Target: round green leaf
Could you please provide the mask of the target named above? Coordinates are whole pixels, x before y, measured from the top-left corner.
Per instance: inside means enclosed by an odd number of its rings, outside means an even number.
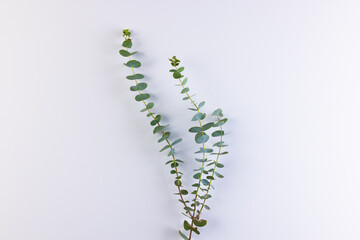
[[[197,132],[201,132],[202,130],[202,128],[200,127],[193,127],[189,129],[189,132],[196,133]]]
[[[205,105],[205,101],[203,101],[199,103],[198,107],[199,109]]]
[[[123,57],[127,57],[131,55],[128,51],[122,49],[122,50],[119,51],[120,55],[125,56]]]
[[[182,89],[181,93],[183,93],[181,94],[185,93],[189,91],[189,88],[186,88]]]
[[[141,63],[139,61],[135,60],[129,60],[125,65],[129,67],[135,68],[139,68],[141,65]]]
[[[150,96],[149,94],[139,94],[135,96],[135,100],[138,101],[142,101],[147,99],[151,97]]]
[[[216,172],[214,172],[216,176],[220,178],[224,178],[224,176],[215,171]]]
[[[155,103],[151,102],[147,104],[146,108],[149,109],[153,108],[154,106],[154,104]]]
[[[205,131],[211,128],[214,124],[213,122],[210,122],[202,126],[202,131]]]
[[[137,86],[131,86],[130,89],[132,91],[138,91],[138,90]]]
[[[198,221],[195,217],[194,219],[194,224],[199,227],[204,227],[207,223],[207,221],[203,219],[199,220]]]
[[[182,183],[181,182],[180,180],[175,180],[174,185],[175,183],[175,185],[180,187]]]
[[[222,116],[222,111],[219,107],[219,109],[216,109],[213,113],[212,115],[214,116],[218,116],[222,117],[223,115]]]
[[[226,118],[223,119],[219,121],[215,124],[214,123],[214,127],[217,127],[222,125],[226,123],[228,119]]]
[[[213,138],[214,137],[216,137],[224,135],[224,131],[218,130],[212,133]]]
[[[200,179],[201,173],[197,173],[192,177],[195,179]]]
[[[176,79],[178,79],[182,77],[181,73],[179,71],[175,71],[173,74],[173,77]]]
[[[203,119],[205,118],[206,114],[204,113],[198,113],[194,115],[192,119],[192,121],[204,120]]]
[[[142,90],[146,89],[147,85],[146,83],[142,82],[140,84],[139,82],[136,86],[138,90]]]
[[[183,189],[179,192],[183,195],[187,195],[188,193],[188,191],[184,189]]]
[[[122,44],[123,47],[130,48],[132,47],[132,43],[131,39],[126,39]]]
[[[144,77],[144,75],[140,74],[133,74],[135,75],[130,75],[126,77],[128,80],[143,79]]]
[[[201,182],[206,186],[208,186],[210,184],[208,180],[204,179],[201,179]]]
[[[185,220],[183,224],[185,230],[187,231],[191,229],[191,225]]]
[[[202,132],[199,132],[195,135],[195,139],[196,143],[200,144],[203,143],[207,142],[209,140],[209,136]]]

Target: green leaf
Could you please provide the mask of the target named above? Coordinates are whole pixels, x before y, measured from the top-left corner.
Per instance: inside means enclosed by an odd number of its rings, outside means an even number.
[[[177,71],[176,70],[173,74],[173,77],[176,79],[178,79],[182,77],[181,73]]]
[[[197,173],[192,177],[195,179],[200,179],[201,173]]]
[[[188,79],[187,77],[183,79],[185,80],[182,81],[182,85],[185,85],[187,83]]]
[[[182,140],[182,138],[181,138],[179,139],[178,139],[171,144],[172,146],[176,145],[176,144],[181,142]]]
[[[204,205],[204,207],[206,210],[210,210],[210,207],[208,205]]]
[[[193,108],[188,108],[188,109],[193,111],[197,111],[197,109]]]
[[[194,121],[203,120],[205,118],[206,114],[204,113],[199,113],[195,114],[191,120]]]
[[[218,130],[212,133],[213,138],[214,137],[216,137],[224,135],[224,131]]]
[[[213,149],[206,148],[204,149],[205,148],[200,148],[200,150],[194,153],[209,153],[213,152]]]
[[[189,207],[184,207],[184,210],[189,211],[194,211],[194,209]]]
[[[224,166],[224,165],[220,163],[216,163],[216,166],[219,168],[223,168]]]
[[[216,176],[220,178],[224,178],[224,176],[219,173],[215,171],[216,172],[214,172]]]
[[[175,148],[172,148],[168,154],[168,156],[170,156],[174,154],[175,154]]]
[[[199,132],[195,135],[195,139],[196,143],[200,144],[203,143],[207,142],[209,140],[209,136],[203,133],[203,132]]]
[[[183,224],[185,230],[187,231],[191,229],[191,225],[185,220]]]
[[[174,162],[172,163],[171,164],[171,168],[174,168],[178,166],[179,164],[175,162]]]
[[[199,109],[205,105],[205,101],[203,101],[199,103],[198,107]]]
[[[208,186],[210,184],[208,180],[204,179],[201,179],[201,182],[206,186]]]
[[[184,70],[184,67],[181,67],[176,71],[181,72]]]
[[[195,228],[193,227],[192,229],[194,233],[196,233],[198,236],[200,233],[197,228]]]
[[[200,184],[196,183],[196,184],[191,185],[194,187],[200,187]]]
[[[153,126],[160,122],[161,118],[161,115],[157,115],[154,120],[151,121],[150,124],[151,125]]]
[[[137,87],[135,86],[130,86],[130,90],[133,91],[138,91]]]
[[[126,77],[128,80],[143,79],[144,77],[144,75],[142,74],[133,74],[135,75],[130,75]]]
[[[185,93],[189,91],[189,88],[186,88],[182,89],[181,93],[183,93],[181,94]]]
[[[183,195],[187,195],[188,193],[188,191],[184,189],[183,189],[179,192]]]
[[[150,109],[154,107],[154,103],[152,102],[151,102],[147,104],[146,107],[148,109]]]
[[[153,131],[153,134],[157,134],[156,133],[161,131],[166,127],[164,126],[156,126]]]
[[[222,125],[226,123],[228,119],[226,118],[223,119],[217,122],[214,126],[215,127],[221,126]]]
[[[203,130],[201,129],[203,128],[199,127],[195,126],[197,127],[193,127],[189,129],[189,132],[195,133],[200,132]]]
[[[135,100],[138,101],[142,101],[147,99],[151,97],[150,96],[149,94],[139,94],[135,96]]]
[[[120,55],[121,55],[125,57],[128,57],[132,55],[138,53],[136,51],[132,53],[131,53],[125,50],[121,50],[119,51]]]
[[[214,116],[218,116],[222,117],[223,115],[222,116],[222,111],[219,107],[219,109],[216,109],[213,113],[212,115]]]
[[[125,64],[123,65],[134,68],[138,68],[142,65],[141,64],[139,61],[135,60],[130,60]]]
[[[131,39],[126,39],[122,44],[123,47],[130,48],[132,47],[132,43]]]
[[[181,237],[185,240],[189,240],[189,238],[179,230],[179,233]]]
[[[208,199],[212,197],[210,194],[206,194],[206,195],[201,198],[203,199]]]
[[[220,141],[216,143],[212,146],[214,146],[221,147],[226,146],[228,145],[224,145],[224,141]]]
[[[130,29],[125,29],[124,28],[123,33],[124,38],[126,36],[130,37],[131,33],[129,30]]]
[[[205,131],[211,128],[212,126],[213,128],[214,122],[210,122],[202,126],[202,131]]]
[[[214,177],[212,176],[207,176],[206,178],[210,180],[214,180]]]
[[[207,160],[207,158],[203,159],[197,158],[194,159],[198,162],[204,162],[202,161],[206,162]]]
[[[204,227],[207,223],[207,221],[203,219],[199,220],[198,221],[195,217],[194,219],[194,224],[199,227]]]
[[[180,187],[182,183],[181,182],[180,180],[175,180],[174,185],[175,183],[175,185]]]
[[[165,140],[166,139],[168,139],[170,135],[170,132],[165,132],[165,134],[163,134],[163,135],[158,141],[159,143]]]
[[[136,86],[138,90],[142,90],[146,89],[147,85],[146,83],[142,82],[140,84],[139,82]]]
[[[132,91],[137,91],[146,89],[147,85],[148,84],[141,82],[143,83],[139,83],[135,86],[131,86],[130,89]]]

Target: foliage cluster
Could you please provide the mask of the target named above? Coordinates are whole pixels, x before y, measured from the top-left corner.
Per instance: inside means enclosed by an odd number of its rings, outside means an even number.
[[[223,178],[223,175],[218,171],[225,166],[220,161],[220,157],[229,153],[222,150],[227,146],[223,139],[224,134],[223,125],[228,121],[223,116],[222,109],[217,109],[213,111],[209,121],[206,113],[202,110],[205,103],[205,101],[198,102],[194,100],[194,95],[190,94],[190,89],[186,86],[188,79],[183,74],[185,68],[180,65],[180,61],[175,56],[169,59],[172,67],[170,71],[174,80],[178,82],[176,85],[180,88],[180,94],[183,95],[183,100],[189,102],[191,106],[188,110],[193,111],[194,115],[190,120],[194,122],[194,126],[189,129],[190,133],[194,134],[194,141],[199,147],[199,151],[195,152],[195,160],[199,163],[199,167],[195,171],[193,176],[194,182],[191,193],[184,187],[181,180],[184,175],[179,168],[184,162],[176,157],[176,150],[175,146],[181,142],[181,138],[171,140],[172,136],[168,126],[161,123],[162,116],[154,112],[154,102],[150,101],[150,94],[146,92],[148,84],[144,81],[145,77],[142,73],[136,71],[141,68],[141,61],[132,59],[137,53],[136,51],[131,52],[132,44],[131,33],[127,28],[123,32],[124,40],[122,44],[124,48],[119,51],[120,55],[126,58],[127,62],[123,64],[131,69],[132,74],[125,77],[135,83],[129,89],[136,93],[135,100],[143,103],[144,107],[140,112],[145,112],[150,119],[150,124],[153,128],[153,133],[158,136],[158,142],[165,145],[161,148],[160,152],[166,151],[167,156],[169,159],[165,164],[170,166],[170,172],[174,177],[174,184],[177,190],[175,194],[179,196],[179,201],[183,206],[183,215],[187,217],[183,224],[183,230],[178,232],[184,240],[191,240],[194,234],[200,234],[200,229],[207,224],[207,220],[202,217],[203,210],[210,210],[210,207],[206,204],[208,199],[212,197],[209,190],[214,189],[214,181],[218,178]]]

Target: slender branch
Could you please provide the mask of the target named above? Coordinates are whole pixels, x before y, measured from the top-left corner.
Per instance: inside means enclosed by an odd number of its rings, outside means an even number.
[[[179,173],[176,165],[176,161],[175,154],[171,154],[173,159],[174,164],[176,173],[176,179],[179,179]],[[184,200],[183,196],[181,192],[180,186],[177,186],[179,195],[181,199],[181,201],[184,205],[184,207],[187,207],[187,205],[185,201]],[[142,101],[145,106],[145,107],[153,119],[155,119],[155,118],[152,112],[147,108],[147,104],[146,104],[145,100],[142,100]],[[164,140],[168,143],[167,144],[172,151],[173,147],[169,141],[170,140],[166,139]],[[135,72],[133,67],[131,67],[133,73],[135,76]],[[162,129],[161,132],[164,137],[165,135],[165,133]],[[191,217],[193,217],[193,216],[190,211],[188,212]],[[137,79],[134,79],[136,84],[138,84],[138,83]],[[141,94],[141,90],[138,90],[139,94]],[[156,124],[159,126],[161,126],[159,122]],[[129,60],[131,60],[131,58],[129,55]],[[127,51],[130,51],[128,50],[130,49],[126,48]]]
[[[199,186],[197,187],[194,199],[194,209],[190,226],[189,240],[191,240],[193,226],[194,224],[194,220],[196,212],[196,206],[197,206],[196,202],[198,195],[202,178],[203,171],[205,162],[205,144],[204,142],[202,143],[203,147],[203,159],[201,169],[202,167],[201,173],[200,171],[199,183],[198,181]],[[200,112],[199,108],[197,105],[190,96],[187,91],[186,94],[189,99],[196,109],[199,114]],[[179,81],[183,89],[185,89],[185,88],[181,80],[181,78],[179,78]],[[200,119],[199,122],[200,127],[202,127],[202,123]],[[202,135],[204,135],[204,132],[202,132]],[[176,67],[175,67],[176,69],[178,68]],[[200,216],[200,215],[201,214],[197,215]]]
[[[214,178],[213,179],[217,165],[221,151],[222,146],[220,144],[218,155],[217,153],[217,157],[214,166],[215,164],[213,172],[211,176],[212,176],[212,179],[210,180],[208,188],[207,188],[205,196],[207,196],[211,186],[211,184]],[[204,206],[207,199],[206,197],[205,197],[202,204],[200,205],[202,205],[199,211],[199,216],[200,216]],[[221,125],[220,127],[221,133],[220,137],[220,141],[222,142],[222,138],[223,136],[222,132],[223,130]],[[219,116],[218,115],[217,118],[219,122],[220,120]]]

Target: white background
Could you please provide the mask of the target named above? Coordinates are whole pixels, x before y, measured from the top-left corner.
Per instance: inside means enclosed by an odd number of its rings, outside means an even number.
[[[196,93],[196,101],[206,100],[205,111],[210,112],[220,106],[230,120],[226,126],[230,154],[222,159],[226,166],[222,172],[226,178],[216,182],[216,190],[208,204],[213,208],[202,216],[208,220],[208,225],[196,239],[289,240],[360,240],[360,147],[360,27],[360,1],[332,0],[290,1],[158,1],[118,0],[90,1],[0,0],[0,240],[96,240],[149,239],[158,240],[181,239],[176,233],[182,223],[181,206],[172,194],[175,190],[165,154],[157,151],[163,146],[157,144],[145,114],[138,112],[143,106],[133,100],[135,94],[129,91],[130,81],[124,79],[130,70],[122,65],[123,59],[118,53],[122,40],[121,29],[130,27],[133,32],[134,49],[138,51],[149,86],[148,90],[156,104],[155,111],[163,114],[164,123],[170,123],[174,134],[185,139],[178,147],[178,157],[186,161],[183,169],[187,176],[185,184],[190,186],[192,170],[196,165],[193,159],[193,136],[186,130],[193,125],[188,103],[182,101],[179,91],[169,73],[170,66],[168,58],[175,55],[182,60],[192,93]]]

